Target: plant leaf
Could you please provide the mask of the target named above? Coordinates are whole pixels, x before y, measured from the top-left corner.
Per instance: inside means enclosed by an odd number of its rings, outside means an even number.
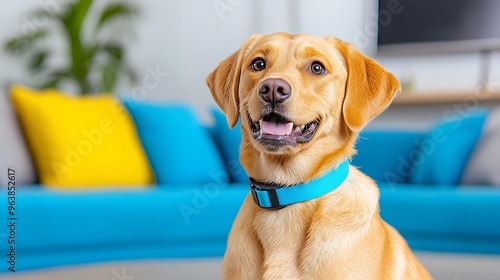
[[[102,13],[97,25],[96,30],[100,30],[105,24],[114,20],[120,18],[128,17],[136,15],[138,13],[138,9],[134,6],[122,3],[113,3],[106,7],[104,11]]]
[[[79,0],[69,4],[67,8],[65,13],[61,14],[61,20],[64,24],[64,26],[69,30],[69,35],[74,37],[77,36],[79,40],[79,38],[82,25],[87,15],[89,9],[93,1],[91,0]]]
[[[89,15],[90,8],[94,0],[73,0],[61,3],[60,9],[48,11],[40,9],[32,13],[32,17],[48,20],[63,27],[55,31],[46,27],[42,29],[21,37],[12,38],[6,42],[4,46],[5,50],[16,55],[24,54],[26,58],[28,69],[33,72],[45,78],[44,88],[57,86],[63,81],[70,80],[78,85],[82,94],[90,93],[102,89],[112,92],[117,82],[122,76],[129,77],[130,81],[137,81],[137,76],[131,67],[127,66],[125,62],[125,46],[116,42],[105,43],[96,35],[91,42],[83,41],[82,35],[85,22],[88,18],[97,19],[94,34],[116,20],[129,18],[138,13],[138,9],[133,5],[120,2],[107,5],[101,14]],[[55,70],[46,68],[49,55],[55,55],[47,48],[38,43],[40,39],[52,34],[62,37],[67,45],[68,53],[63,55],[70,57],[70,64],[68,68]]]
[[[102,75],[103,91],[106,92],[113,92],[116,83],[117,77],[117,75],[119,71],[120,63],[118,63],[114,61],[111,61],[103,67],[102,71]]]
[[[43,18],[48,19],[56,19],[60,18],[61,14],[59,13],[49,11],[46,9],[39,9],[35,11],[34,11],[30,17],[30,18],[39,20]]]
[[[25,53],[34,47],[37,42],[48,34],[47,30],[37,30],[39,31],[32,32],[23,36],[14,37],[6,41],[4,45],[4,49],[8,52],[15,54],[21,54]]]
[[[81,29],[90,7],[93,1],[91,0],[80,0],[75,2],[71,2],[64,13],[62,13],[60,19],[63,25],[69,40],[69,46],[71,58],[71,70],[72,74],[79,86],[82,93],[87,90],[86,81],[88,75],[89,55],[87,54],[87,50],[83,45],[81,41]]]
[[[123,59],[123,52],[124,54],[123,48],[120,44],[116,43],[106,43],[108,44],[101,45],[97,47],[97,51],[103,52],[109,56],[112,59],[116,61],[122,61]]]
[[[30,71],[35,72],[39,71],[40,70],[44,67],[44,63],[49,53],[48,51],[44,50],[38,50],[33,53],[30,58],[29,61],[28,67]]]
[[[75,79],[72,75],[70,70],[66,70],[56,70],[49,74],[46,82],[42,84],[41,88],[43,89],[50,88],[55,88],[62,81],[66,79]]]

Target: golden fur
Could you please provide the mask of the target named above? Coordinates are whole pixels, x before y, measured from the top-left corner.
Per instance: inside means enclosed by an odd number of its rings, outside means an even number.
[[[225,60],[207,77],[207,83],[216,102],[225,113],[230,126],[234,128],[240,116],[243,141],[240,152],[240,161],[249,175],[260,182],[272,182],[281,185],[292,185],[306,182],[319,177],[338,166],[341,162],[355,154],[354,146],[359,132],[367,123],[386,108],[399,90],[399,84],[395,77],[372,59],[365,56],[349,44],[331,37],[323,38],[307,35],[290,35],[283,32],[270,35],[253,35],[240,49]],[[379,214],[379,191],[372,179],[351,166],[349,176],[340,187],[324,196],[305,202],[291,205],[279,210],[261,209],[247,196],[232,227],[223,263],[223,279],[424,279],[431,279],[430,274],[418,261],[397,231],[383,221]],[[276,150],[270,150],[252,137],[251,121],[260,120],[266,105],[258,93],[260,83],[268,78],[278,78],[289,82],[293,92],[283,105],[286,117],[299,125],[318,120],[317,131],[309,142],[286,146]],[[254,71],[249,67],[256,57],[266,60],[266,68],[262,71]],[[326,70],[325,75],[314,75],[310,70],[310,65],[318,60]]]

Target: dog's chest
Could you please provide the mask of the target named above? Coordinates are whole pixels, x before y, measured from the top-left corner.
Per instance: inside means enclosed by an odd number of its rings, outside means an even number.
[[[347,232],[337,230],[345,221],[339,220],[336,216],[325,215],[311,202],[292,205],[280,210],[261,210],[255,217],[254,228],[263,250],[262,266],[264,270],[262,279],[307,279],[314,276],[319,269],[324,272],[335,274],[337,272],[332,269],[335,264],[342,260],[342,255],[338,253],[343,251],[353,243],[349,236],[353,235],[351,231]],[[320,221],[317,216],[321,216]]]
[[[254,224],[258,236],[264,246],[264,250],[267,248],[278,249],[278,251],[293,250],[293,246],[287,246],[283,249],[284,245],[289,245],[296,244],[300,236],[304,236],[306,226],[305,222],[296,209],[292,209],[293,205],[286,208],[278,210],[264,210],[257,214]]]
[[[312,211],[305,205],[298,206],[292,205],[283,209],[277,210],[264,210],[259,212],[256,216],[254,222],[255,230],[264,252],[264,266],[267,271],[279,271],[288,275],[287,279],[293,279],[294,276],[299,275],[299,266],[297,257],[300,253],[306,240],[307,234],[308,221],[303,218],[307,216],[305,212]]]

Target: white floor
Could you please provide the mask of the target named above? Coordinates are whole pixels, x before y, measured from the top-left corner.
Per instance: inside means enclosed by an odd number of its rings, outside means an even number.
[[[122,262],[88,265],[46,270],[40,270],[24,273],[0,273],[0,280],[116,280],[182,280],[202,280],[220,279],[220,259],[203,259],[201,260],[165,261],[144,261]],[[422,253],[417,253],[418,257],[433,275],[436,280],[500,280],[500,256],[492,256]]]

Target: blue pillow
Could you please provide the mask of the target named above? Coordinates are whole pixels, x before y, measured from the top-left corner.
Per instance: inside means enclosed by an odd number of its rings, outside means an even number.
[[[176,104],[158,104],[142,102],[137,102],[125,99],[123,102],[135,121],[138,133],[151,164],[158,184],[209,183],[207,182],[227,183],[228,176],[222,159],[208,132],[198,122],[194,114],[188,106]]]
[[[368,131],[361,132],[356,145],[357,153],[353,158],[352,164],[376,181],[380,182],[395,183],[407,183],[414,170],[410,159],[411,153],[417,149],[416,142],[427,133],[417,132],[395,131]]]
[[[425,137],[419,145],[421,153],[419,157],[415,157],[413,161],[414,171],[410,179],[410,183],[423,184],[448,184],[455,185],[459,183],[467,162],[481,134],[482,129],[487,116],[487,110],[477,110],[472,112],[468,111],[464,111],[460,114],[458,113],[449,117],[451,120],[443,122],[436,126],[432,132]]]
[[[211,132],[213,138],[219,149],[226,164],[226,168],[232,182],[248,182],[248,176],[239,161],[239,151],[242,138],[239,120],[237,124],[233,129],[229,128],[225,115],[219,108],[215,108],[211,110],[215,120],[215,124]]]

